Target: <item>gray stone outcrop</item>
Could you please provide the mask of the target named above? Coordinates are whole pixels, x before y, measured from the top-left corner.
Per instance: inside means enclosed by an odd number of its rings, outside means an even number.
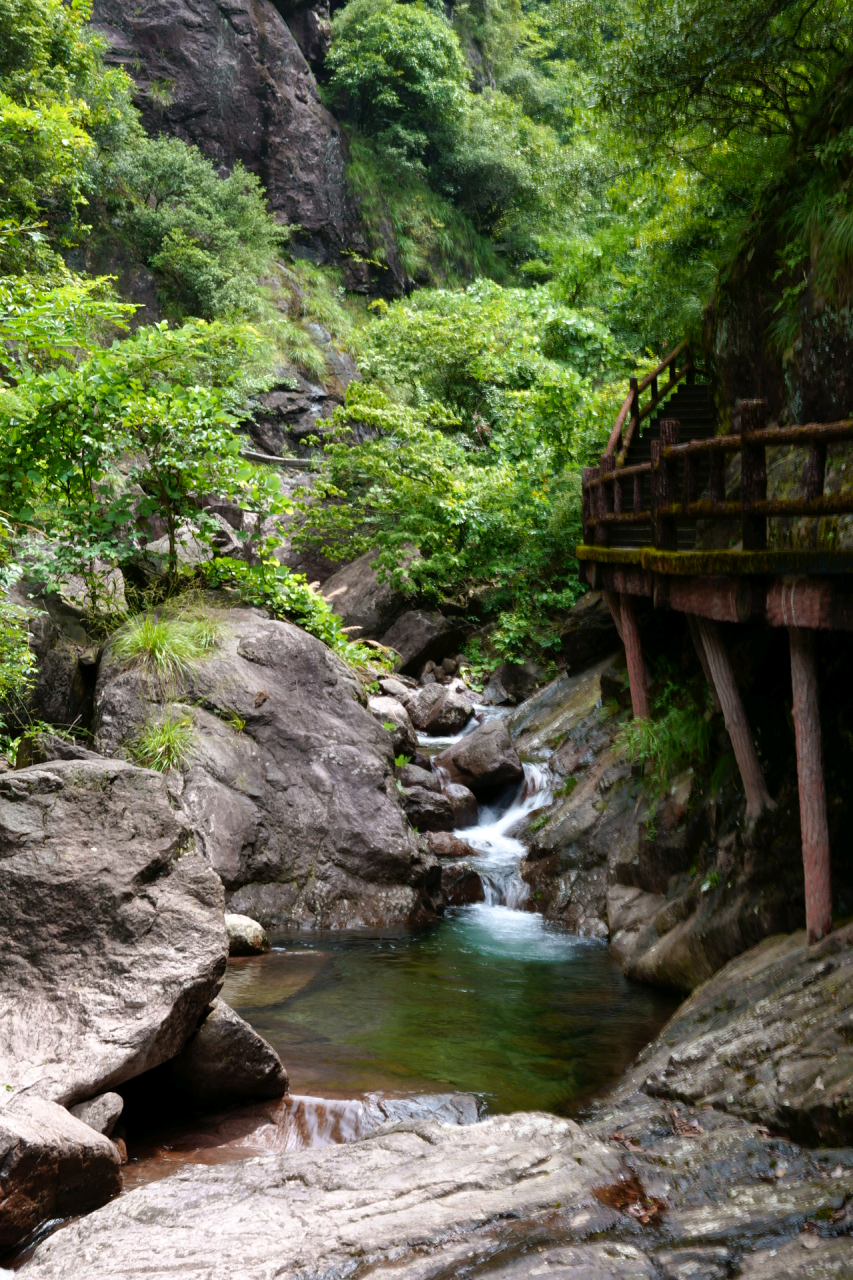
[[[227,957],[222,884],[195,845],[191,827],[171,806],[164,778],[119,760],[57,761],[0,776],[0,1074],[2,1083],[69,1106],[90,1099],[176,1055],[219,988]]]
[[[411,918],[430,911],[429,882],[434,866],[419,846],[401,808],[393,772],[392,737],[362,704],[363,693],[354,673],[321,642],[291,624],[272,620],[254,609],[222,610],[221,636],[214,649],[165,692],[140,669],[123,667],[106,650],[96,690],[95,733],[97,748],[112,755],[125,752],[128,739],[151,718],[162,714],[164,699],[178,700],[192,721],[192,751],[184,767],[169,780],[175,798],[198,833],[201,848],[224,883],[230,912],[247,915],[265,925],[373,925]]]

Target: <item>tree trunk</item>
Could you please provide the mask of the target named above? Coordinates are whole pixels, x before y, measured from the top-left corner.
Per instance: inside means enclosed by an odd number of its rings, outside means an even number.
[[[696,624],[705,652],[713,684],[723,712],[725,722],[740,772],[746,798],[746,815],[748,820],[753,821],[766,809],[775,807],[764,780],[750,728],[737,686],[728,653],[718,623],[697,616]]]
[[[625,649],[629,678],[634,718],[650,719],[645,667],[641,647],[640,633],[633,601],[630,596],[623,594],[620,597],[620,609],[623,641]]]
[[[818,683],[813,633],[810,629],[790,627],[789,632],[800,811],[802,850],[805,878],[806,913],[808,942],[815,943],[832,931],[831,867],[819,708]]]

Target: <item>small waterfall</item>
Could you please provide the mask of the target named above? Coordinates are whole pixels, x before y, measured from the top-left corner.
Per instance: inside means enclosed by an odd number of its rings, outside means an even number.
[[[456,830],[455,834],[477,850],[480,856],[470,864],[480,876],[484,889],[486,906],[501,905],[515,910],[522,909],[530,891],[520,875],[520,865],[526,854],[525,845],[510,833],[535,811],[551,803],[553,780],[547,766],[536,764],[524,764],[524,777],[508,806],[481,807],[477,827]]]

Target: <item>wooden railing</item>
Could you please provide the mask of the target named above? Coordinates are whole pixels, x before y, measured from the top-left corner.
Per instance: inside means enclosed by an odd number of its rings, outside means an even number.
[[[853,439],[853,419],[836,422],[765,428],[766,402],[762,400],[740,401],[733,416],[739,427],[737,433],[679,444],[680,422],[664,418],[660,424],[660,439],[651,441],[651,462],[617,468],[615,454],[602,454],[601,467],[585,468],[583,474],[583,515],[584,543],[607,546],[613,528],[642,523],[651,524],[650,544],[662,550],[677,550],[677,521],[696,519],[740,519],[743,550],[765,550],[767,546],[767,520],[771,517],[822,517],[853,513],[853,494],[824,495],[827,444]],[[766,448],[787,445],[809,448],[804,497],[785,499],[767,499]],[[741,453],[741,495],[739,500],[726,499],[726,454]],[[710,464],[706,498],[698,492],[699,466],[703,459]],[[650,475],[651,505],[643,505],[643,480]]]
[[[629,379],[629,392],[621,408],[605,449],[605,456],[617,456],[619,466],[623,463],[629,446],[639,430],[641,422],[652,413],[684,378],[689,386],[695,379],[695,368],[692,347],[686,340],[673,350],[658,367],[639,382],[635,376]],[[648,389],[651,393],[650,399],[645,405],[641,405],[641,397]],[[668,378],[662,387],[659,381],[668,370]],[[621,436],[622,448],[618,449]]]

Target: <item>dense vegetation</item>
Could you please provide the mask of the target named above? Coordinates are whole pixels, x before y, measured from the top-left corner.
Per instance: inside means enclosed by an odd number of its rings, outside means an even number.
[[[336,416],[313,501],[300,536],[342,559],[373,549],[382,571],[427,601],[450,600],[490,627],[494,652],[513,658],[557,652],[561,618],[580,590],[571,549],[579,528],[579,469],[601,450],[626,380],[699,324],[717,278],[770,219],[778,237],[779,302],[769,336],[784,346],[795,338],[799,301],[809,280],[834,307],[848,305],[853,232],[851,205],[853,15],[843,0],[472,0],[451,10],[420,0],[351,0],[335,15],[322,92],[350,133],[350,183],[361,205],[377,269],[399,262],[409,294],[368,305],[344,297],[337,274],[290,254],[287,230],[268,216],[258,179],[238,167],[223,179],[202,155],[178,140],[144,136],[125,73],[106,69],[83,2],[0,0],[0,473],[3,582],[24,571],[55,584],[72,572],[83,575],[93,611],[110,612],[102,598],[112,565],[137,566],[143,543],[166,538],[160,593],[199,585],[201,570],[182,567],[184,545],[209,546],[214,529],[198,498],[215,491],[256,514],[243,556],[213,559],[202,574],[305,624],[350,657],[358,656],[317,594],[277,564],[275,520],[289,511],[276,477],[241,460],[238,427],[282,364],[320,378],[325,362],[305,323],[317,319],[356,354],[363,375]],[[71,273],[62,254],[110,236],[154,273],[167,322],[137,329],[109,280]],[[23,620],[6,602],[0,615],[0,696],[27,683]]]

